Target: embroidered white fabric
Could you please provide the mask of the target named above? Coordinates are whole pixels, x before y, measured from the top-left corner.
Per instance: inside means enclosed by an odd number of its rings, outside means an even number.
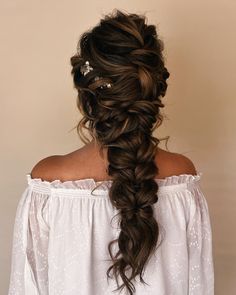
[[[128,294],[127,290],[111,292],[117,288],[115,279],[107,279],[106,272],[110,264],[107,246],[110,241],[118,237],[119,231],[117,218],[111,218],[119,212],[111,205],[108,194],[112,180],[97,183],[92,178],[61,182],[59,179],[49,182],[39,178],[33,179],[30,174],[26,174],[28,184],[19,201],[16,212],[12,248],[11,272],[8,295],[95,295]],[[137,278],[135,283],[136,295],[214,295],[214,273],[212,251],[212,233],[207,203],[199,183],[202,173],[198,171],[197,175],[184,174],[171,176],[164,179],[156,179],[159,186],[158,201],[154,206],[154,213],[159,225],[160,233],[159,237],[162,241],[147,265],[144,275],[144,281],[149,285],[143,285]],[[115,245],[113,254],[118,250],[117,245]],[[117,279],[121,285],[121,279]]]

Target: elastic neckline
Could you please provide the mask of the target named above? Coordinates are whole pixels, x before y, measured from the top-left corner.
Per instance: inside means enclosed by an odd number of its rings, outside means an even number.
[[[28,185],[33,186],[38,190],[42,189],[65,190],[85,191],[90,191],[95,189],[102,192],[108,191],[112,184],[113,180],[96,181],[92,178],[89,178],[73,180],[62,181],[58,179],[51,181],[43,180],[40,178],[32,178],[30,173],[27,173],[26,176]],[[158,184],[160,190],[168,190],[168,188],[173,189],[179,187],[186,187],[187,184],[199,181],[203,173],[198,170],[196,175],[188,174],[184,174],[168,176],[163,179],[154,179]]]

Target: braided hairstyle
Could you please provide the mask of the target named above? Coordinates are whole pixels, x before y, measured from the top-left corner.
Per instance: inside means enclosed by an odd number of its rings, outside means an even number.
[[[123,282],[115,291],[126,288],[131,295],[135,292],[135,287],[132,281],[138,275],[142,283],[147,284],[143,279],[144,269],[151,255],[155,251],[159,235],[159,228],[153,213],[153,204],[158,201],[158,185],[155,178],[159,170],[155,163],[155,157],[160,140],[152,136],[153,130],[162,123],[163,117],[159,109],[165,106],[161,101],[160,96],[165,96],[169,74],[165,66],[162,52],[164,48],[163,42],[158,38],[155,25],[146,25],[146,16],[127,13],[116,9],[111,13],[106,15],[100,20],[99,24],[81,35],[76,54],[70,58],[72,68],[71,73],[73,77],[74,85],[78,92],[77,105],[83,116],[77,126],[77,130],[83,142],[89,141],[83,137],[82,127],[87,129],[92,137],[100,144],[100,150],[107,148],[108,173],[113,179],[109,192],[109,197],[113,206],[118,209],[120,232],[118,238],[107,244],[112,263],[106,274],[110,278],[111,269],[118,285],[118,276],[120,276]],[[80,67],[85,64],[86,59],[94,69],[84,76],[80,71]],[[117,242],[118,250],[116,254],[112,254],[112,245]],[[105,83],[111,83],[112,87],[100,87]],[[130,270],[130,276],[127,275],[126,270]],[[94,79],[97,75],[102,79]]]

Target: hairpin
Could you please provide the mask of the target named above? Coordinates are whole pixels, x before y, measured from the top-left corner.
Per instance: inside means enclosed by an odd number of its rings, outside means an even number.
[[[89,61],[86,61],[85,64],[80,67],[80,71],[84,76],[88,74],[92,69],[93,71],[93,68],[89,65]]]
[[[90,71],[94,70],[92,69],[94,68],[89,65],[89,61],[88,60],[84,62],[86,63],[80,67],[80,71],[85,77]],[[103,89],[104,87],[111,88],[111,83],[105,83],[99,87]],[[94,80],[96,81],[100,79],[101,78],[103,77],[96,76]]]

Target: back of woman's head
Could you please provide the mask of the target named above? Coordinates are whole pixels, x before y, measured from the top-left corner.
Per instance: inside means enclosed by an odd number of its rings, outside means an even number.
[[[155,157],[160,140],[151,135],[153,130],[162,123],[163,118],[159,109],[165,105],[160,101],[166,92],[169,73],[164,65],[163,50],[163,42],[158,38],[155,26],[146,24],[146,17],[142,15],[130,14],[116,10],[102,18],[99,24],[83,34],[79,41],[77,54],[71,57],[72,72],[74,84],[78,92],[77,104],[83,116],[77,127],[79,134],[82,128],[86,128],[99,144],[101,149],[107,148],[108,173],[113,179],[109,192],[109,197],[113,206],[118,210],[120,231],[118,239],[111,241],[108,246],[112,264],[107,271],[107,276],[111,278],[109,274],[112,269],[117,283],[119,275],[123,282],[116,290],[126,287],[130,294],[136,291],[132,280],[139,276],[142,283],[146,283],[143,279],[143,273],[149,259],[156,249],[159,235],[159,228],[153,212],[153,204],[157,202],[158,183],[154,180],[159,170],[155,162]],[[112,252],[112,245],[117,242],[118,250],[115,256]],[[86,74],[81,70],[87,60],[89,63]],[[126,271],[131,270],[129,277]]]

